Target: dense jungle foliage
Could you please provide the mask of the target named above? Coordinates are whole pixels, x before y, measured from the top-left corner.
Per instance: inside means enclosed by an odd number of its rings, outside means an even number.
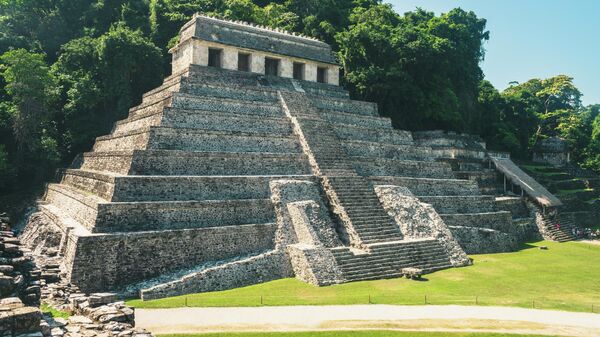
[[[399,14],[378,0],[0,0],[0,194],[46,181],[55,168],[69,163],[77,153],[89,151],[96,137],[108,133],[114,121],[125,117],[129,107],[138,103],[143,93],[159,85],[169,71],[170,60],[167,50],[176,43],[179,28],[196,12],[232,19],[248,21],[314,36],[332,44],[337,53],[344,72],[344,83],[354,98],[378,102],[381,113],[392,118],[396,127],[409,130],[445,129],[482,135],[491,149],[511,151],[517,157],[527,158],[535,141],[541,137],[559,136],[569,140],[576,162],[600,172],[600,106],[582,107],[581,94],[570,77],[563,75],[513,85],[501,92],[485,80],[480,65],[485,56],[483,44],[489,37],[485,20],[474,13],[456,9],[438,16],[424,10]]]

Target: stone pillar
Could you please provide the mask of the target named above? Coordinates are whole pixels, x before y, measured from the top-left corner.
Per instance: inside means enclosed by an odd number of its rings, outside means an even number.
[[[251,64],[250,68],[252,73],[264,74],[265,72],[265,55],[261,53],[252,53],[250,60]]]
[[[339,86],[339,67],[335,65],[332,65],[328,67],[328,69],[327,80],[328,84]]]
[[[317,80],[317,65],[314,63],[306,63],[305,66],[305,80],[308,81],[316,82]]]
[[[194,45],[193,60],[192,64],[204,66],[208,66],[208,46],[204,45],[200,41],[194,40]]]
[[[293,63],[290,59],[284,58],[283,57],[280,61],[280,76],[286,78],[292,78],[293,76]]]
[[[222,67],[225,69],[233,70],[237,70],[238,68],[238,50],[235,48],[228,47],[223,49],[223,54],[222,56],[223,60]]]

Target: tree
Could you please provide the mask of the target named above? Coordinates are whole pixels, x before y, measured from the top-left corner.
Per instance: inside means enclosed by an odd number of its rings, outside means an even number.
[[[56,97],[56,82],[44,60],[44,54],[31,53],[24,49],[18,49],[7,52],[0,57],[2,64],[0,75],[4,78],[6,84],[5,89],[11,100],[7,106],[7,108],[13,119],[13,131],[19,150],[35,152],[40,145],[42,130],[51,113],[51,105]]]
[[[474,13],[456,9],[437,17],[432,13],[419,9],[401,16],[394,12],[390,5],[379,4],[368,8],[355,8],[350,17],[350,27],[336,36],[339,47],[339,57],[345,73],[346,80],[352,93],[360,98],[377,102],[383,114],[391,117],[395,126],[414,130],[438,128],[466,131],[476,128],[479,118],[477,114],[478,87],[483,77],[479,64],[483,57],[482,42],[489,37],[485,28],[485,20],[477,18]]]
[[[4,0],[0,4],[0,49],[0,53],[6,51],[11,47],[20,47],[46,53],[50,61],[55,61],[59,54],[61,46],[73,39],[85,36],[99,36],[107,32],[114,22],[123,22],[134,30],[140,29],[149,34],[149,6],[147,0]]]
[[[68,156],[88,150],[97,136],[107,133],[115,121],[126,117],[128,109],[141,101],[143,93],[159,85],[163,79],[161,51],[139,31],[134,31],[123,25],[116,25],[105,34],[97,38],[85,37],[71,41],[64,46],[60,57],[53,67],[53,71],[59,79],[63,90],[63,115],[61,119],[63,134],[62,147]]]

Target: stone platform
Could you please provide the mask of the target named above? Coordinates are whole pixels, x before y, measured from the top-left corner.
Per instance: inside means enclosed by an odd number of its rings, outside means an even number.
[[[84,154],[53,184],[49,184],[39,208],[47,223],[44,229],[27,226],[28,237],[35,237],[35,233],[55,233],[62,237],[59,249],[68,279],[85,291],[138,290],[144,299],[231,288],[291,276],[318,285],[401,276],[402,268],[415,267],[427,272],[471,264],[465,252],[506,251],[514,248],[518,239],[510,210],[499,207],[493,196],[482,195],[476,180],[459,178],[453,164],[443,159],[451,152],[438,143],[416,142],[412,133],[393,129],[389,118],[379,117],[376,104],[349,99],[348,92],[336,85],[304,80],[190,64],[184,68],[179,62],[176,72],[159,87],[144,95],[142,103],[131,109],[128,117],[116,123],[110,135],[98,137],[92,151]]]

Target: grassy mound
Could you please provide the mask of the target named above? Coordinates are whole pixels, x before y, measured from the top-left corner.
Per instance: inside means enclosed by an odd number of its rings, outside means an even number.
[[[600,313],[600,246],[574,242],[565,243],[537,242],[524,245],[521,250],[513,253],[473,255],[474,266],[449,269],[426,275],[426,281],[413,281],[405,279],[397,279],[357,282],[325,287],[315,287],[293,279],[284,279],[232,290],[188,295],[150,301],[132,300],[127,303],[138,308],[166,308],[188,306],[237,306],[292,305],[361,304],[405,304],[409,305],[434,304],[494,305],[577,311],[593,311]],[[547,246],[549,250],[541,250],[538,246]]]

